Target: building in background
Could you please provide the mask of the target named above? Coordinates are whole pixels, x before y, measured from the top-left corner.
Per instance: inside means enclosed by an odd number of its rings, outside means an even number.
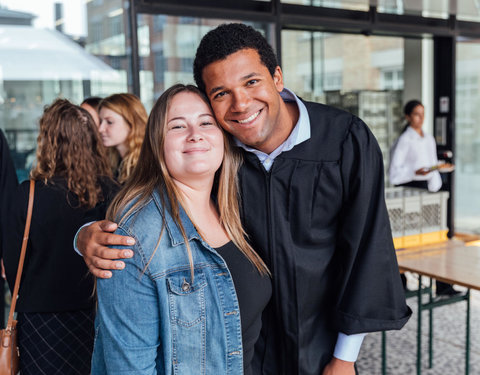
[[[55,29],[42,29],[31,26],[34,15],[0,8],[0,61],[0,124],[8,139],[20,181],[26,178],[34,160],[38,127],[38,119],[42,114],[44,106],[58,97],[65,97],[77,103],[81,102],[85,96],[89,96],[93,85],[98,95],[104,95],[123,89],[122,82],[117,71],[88,52],[72,39]]]
[[[440,151],[452,150],[457,168],[446,188],[451,191],[450,212],[460,230],[480,233],[480,199],[476,193],[480,188],[480,130],[478,123],[480,95],[480,6],[477,0],[426,0],[251,0],[216,2],[209,0],[50,0],[0,0],[0,127],[6,131],[24,177],[32,157],[36,134],[36,121],[43,107],[57,96],[64,96],[76,102],[90,95],[104,96],[117,92],[133,92],[140,96],[147,110],[166,88],[177,82],[193,83],[192,65],[197,45],[206,32],[221,23],[238,21],[248,23],[263,33],[275,48],[281,61],[286,84],[303,98],[338,106],[359,115],[371,128],[381,146],[387,168],[390,147],[403,124],[402,107],[407,100],[415,98],[424,101],[426,111],[425,128],[436,136]],[[447,99],[446,113],[439,105],[439,95]],[[72,23],[80,21],[81,27],[73,28]],[[437,55],[439,51],[447,51],[447,55]]]

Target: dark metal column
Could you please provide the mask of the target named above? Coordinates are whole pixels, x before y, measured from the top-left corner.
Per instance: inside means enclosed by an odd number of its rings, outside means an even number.
[[[444,158],[448,161],[454,163],[455,159],[455,73],[456,53],[455,36],[436,36],[434,42],[434,133],[437,144],[437,149],[440,158]],[[450,197],[447,204],[447,225],[449,229],[448,236],[450,239],[454,234],[454,176],[454,172],[442,175],[444,183],[442,190],[449,191]]]
[[[132,93],[140,97],[140,81],[139,74],[140,66],[138,45],[137,22],[137,12],[135,6],[136,0],[129,0],[128,19],[128,29],[129,29],[127,33],[130,37],[131,55],[131,61],[130,68],[131,66],[132,84]]]
[[[275,48],[277,56],[278,65],[282,66],[282,45],[281,41],[282,41],[281,35],[282,31],[281,17],[280,16],[282,12],[282,5],[280,0],[272,0],[272,12],[274,17],[276,21],[274,26],[275,28]]]

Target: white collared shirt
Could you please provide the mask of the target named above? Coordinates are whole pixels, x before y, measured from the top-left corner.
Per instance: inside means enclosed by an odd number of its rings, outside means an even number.
[[[294,128],[287,139],[282,144],[269,154],[250,147],[244,144],[235,138],[236,145],[256,155],[266,170],[269,171],[276,157],[282,153],[290,150],[295,146],[309,139],[310,139],[310,122],[307,110],[303,102],[291,91],[285,88],[280,94],[282,98],[285,102],[294,102],[297,104],[299,111],[299,118]]]
[[[425,175],[417,175],[416,171],[422,168],[429,168],[438,164],[436,145],[433,136],[423,131],[423,136],[409,126],[400,136],[392,150],[392,156],[389,171],[389,180],[394,185],[398,185],[414,181],[427,181],[429,191],[434,192],[438,191],[442,185],[441,177],[438,171],[433,171]]]

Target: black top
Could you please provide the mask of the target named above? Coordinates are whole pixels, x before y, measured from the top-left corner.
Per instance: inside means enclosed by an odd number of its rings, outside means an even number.
[[[88,222],[103,219],[109,202],[118,189],[116,184],[108,179],[102,179],[101,186],[105,200],[92,209],[77,208],[77,196],[67,191],[65,180],[61,178],[54,178],[48,185],[36,180],[31,227],[17,305],[17,312],[51,312],[72,311],[93,307],[95,301],[92,296],[94,281],[93,276],[89,273],[84,261],[73,249],[74,236],[79,227]],[[13,290],[19,259],[26,218],[29,190],[29,181],[24,181],[18,188],[13,198],[5,233],[4,244],[4,262],[7,279],[11,290]]]
[[[384,180],[382,154],[374,136],[362,121],[349,113],[316,103],[305,102],[311,125],[311,138],[278,155],[268,173],[263,167],[255,154],[245,152],[245,161],[240,171],[240,183],[243,206],[242,213],[244,225],[254,247],[267,264],[272,273],[273,293],[271,301],[264,312],[261,338],[257,342],[253,367],[256,374],[291,375],[321,374],[326,364],[331,360],[338,333],[352,334],[401,328],[412,314],[406,303],[394,250],[388,214],[384,199]]]
[[[261,314],[270,299],[272,291],[271,281],[268,275],[263,277],[255,267],[241,252],[232,241],[216,249],[219,254],[225,261],[231,273],[238,299],[241,317],[243,351],[244,371],[244,375],[252,375],[252,369],[251,365],[253,357],[255,344],[260,334],[261,326]]]
[[[5,222],[7,218],[7,207],[16,188],[18,186],[18,182],[14,166],[8,147],[6,139],[0,128],[0,259],[2,254],[1,237],[2,239],[3,222]]]

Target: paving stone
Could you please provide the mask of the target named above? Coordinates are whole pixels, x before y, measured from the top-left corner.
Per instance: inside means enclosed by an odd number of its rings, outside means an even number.
[[[457,375],[465,373],[465,343],[466,321],[466,301],[440,307],[433,309],[434,334],[433,341],[433,368],[428,369],[428,311],[422,311],[422,375]],[[408,298],[408,305],[412,308],[413,314],[409,321],[401,331],[388,331],[387,336],[387,375],[416,375],[417,341],[417,302],[416,297]],[[381,346],[381,333],[373,333],[366,336],[357,362],[357,367],[360,375],[382,375]],[[471,291],[470,304],[470,374],[475,375],[480,374],[480,291]],[[427,302],[428,296],[424,295],[422,301]],[[455,286],[456,289],[464,291],[466,289]]]

